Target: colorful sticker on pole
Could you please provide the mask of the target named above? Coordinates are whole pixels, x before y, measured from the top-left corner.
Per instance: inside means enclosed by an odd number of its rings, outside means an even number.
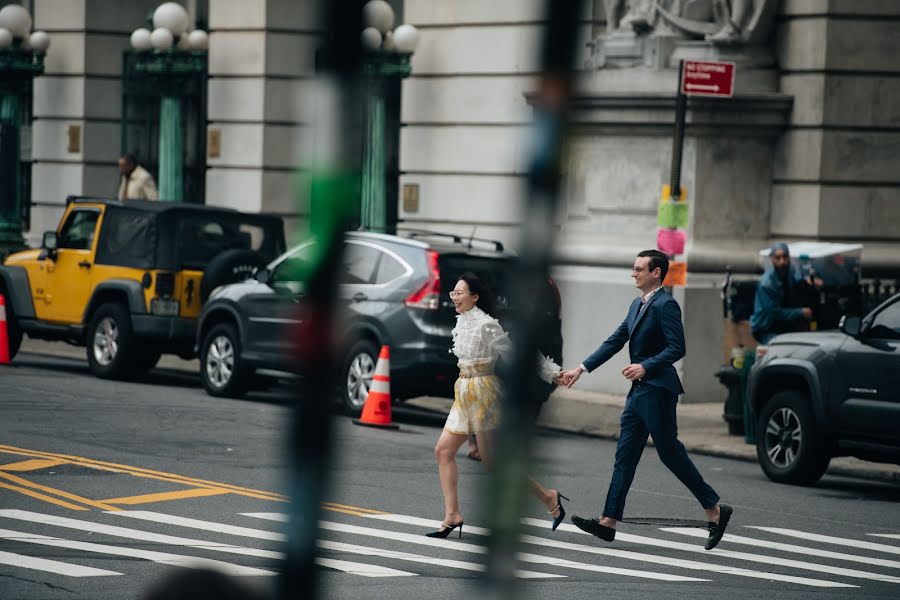
[[[680,194],[678,200],[671,197],[670,187],[667,183],[662,189],[661,200],[658,211],[658,225],[661,227],[686,229],[688,225],[688,206],[686,202],[686,197],[687,191],[685,186],[680,186]]]
[[[657,240],[657,249],[670,256],[683,254],[686,240],[686,232],[682,229],[673,229],[664,227],[658,229]]]
[[[667,286],[686,286],[687,268],[687,263],[682,261],[670,261],[669,268],[664,283]]]

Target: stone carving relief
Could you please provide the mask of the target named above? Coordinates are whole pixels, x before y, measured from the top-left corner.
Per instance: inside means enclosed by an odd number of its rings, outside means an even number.
[[[606,17],[608,33],[619,32],[633,32],[639,35],[648,35],[654,33],[671,34],[688,39],[701,39],[717,45],[742,44],[758,44],[765,40],[770,32],[779,0],[603,0]]]

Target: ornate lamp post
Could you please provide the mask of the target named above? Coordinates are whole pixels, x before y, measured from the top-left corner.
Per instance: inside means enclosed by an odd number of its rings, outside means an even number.
[[[361,205],[360,221],[363,228],[383,232],[387,226],[387,212],[385,182],[385,84],[389,78],[404,78],[411,74],[410,60],[419,39],[419,33],[413,25],[403,24],[392,31],[395,15],[390,5],[385,0],[371,0],[363,6],[364,23],[366,27],[362,32],[362,43],[365,53],[363,60],[363,70],[369,87],[366,129],[363,150]]]
[[[206,31],[194,30],[189,32],[189,15],[182,6],[174,2],[165,2],[154,11],[152,21],[154,29],[140,28],[133,32],[130,39],[132,50],[126,58],[126,88],[141,88],[143,95],[160,95],[159,140],[159,196],[161,200],[182,201],[184,184],[184,137],[181,102],[183,91],[196,76],[206,72],[208,37]]]
[[[23,207],[21,172],[21,140],[22,100],[30,97],[34,77],[44,72],[44,56],[51,41],[45,31],[31,32],[32,18],[26,9],[18,5],[8,5],[0,9],[0,256],[13,249],[23,247],[22,225]]]

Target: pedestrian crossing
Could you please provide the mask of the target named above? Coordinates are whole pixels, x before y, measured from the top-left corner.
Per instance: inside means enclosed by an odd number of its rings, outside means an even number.
[[[758,524],[732,527],[717,549],[708,553],[702,547],[705,530],[679,527],[648,528],[646,536],[619,530],[614,544],[606,544],[564,522],[551,536],[548,521],[524,518],[517,577],[523,580],[636,581],[696,585],[726,585],[734,578],[755,579],[803,589],[844,589],[847,595],[881,584],[900,585],[900,544],[892,544],[900,535],[892,533],[861,532],[853,538]],[[0,576],[23,571],[33,580],[44,576],[82,578],[128,576],[129,561],[144,561],[169,567],[213,569],[240,577],[270,577],[277,574],[284,560],[287,514],[274,512],[243,512],[218,520],[144,510],[120,510],[79,514],[79,518],[18,509],[0,509]],[[340,576],[381,578],[446,577],[474,577],[486,570],[488,528],[466,524],[462,538],[433,539],[422,534],[437,527],[436,521],[415,516],[346,507],[333,518],[320,520],[317,565]]]

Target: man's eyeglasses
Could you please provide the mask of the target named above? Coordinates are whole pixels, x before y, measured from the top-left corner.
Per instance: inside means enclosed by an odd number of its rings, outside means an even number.
[[[633,273],[639,273],[646,270],[648,269],[644,267],[633,267],[632,270]]]
[[[465,292],[451,291],[450,293],[449,291],[449,296],[453,299],[466,294],[471,294],[471,292]]]

